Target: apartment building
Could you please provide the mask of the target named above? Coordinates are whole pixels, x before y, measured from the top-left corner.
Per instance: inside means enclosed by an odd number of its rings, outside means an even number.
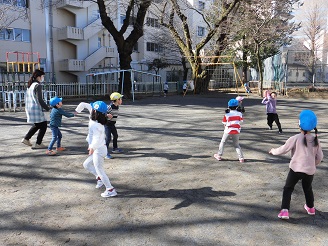
[[[111,69],[119,69],[119,61],[115,42],[107,30],[102,26],[99,13],[98,6],[94,1],[63,0],[43,1],[47,5],[42,5],[40,0],[0,0],[0,5],[12,5],[17,9],[25,11],[26,18],[20,18],[11,23],[0,31],[0,71],[10,70],[19,72],[33,70],[30,65],[34,68],[39,66],[47,72],[55,74],[53,78],[56,82],[76,82],[85,83],[86,75],[92,71]],[[156,39],[164,30],[160,28],[158,13],[151,8],[146,17],[145,34],[138,42],[132,55],[131,67],[138,70],[147,70],[151,61],[158,58],[170,60],[170,67],[159,72],[165,81],[168,74],[176,73],[175,80],[183,69],[179,63],[180,55],[178,50],[165,49],[160,40]],[[201,20],[196,18],[197,12],[191,11],[189,20],[192,24],[197,39],[205,36],[206,29]],[[119,2],[114,2],[116,5],[113,18],[115,25],[120,26],[125,18],[123,10],[119,8]],[[196,1],[189,2],[200,10],[205,9],[205,1]],[[12,13],[7,12],[9,16],[16,10],[11,8]],[[166,39],[171,35],[165,33]],[[8,62],[12,65],[8,68]]]

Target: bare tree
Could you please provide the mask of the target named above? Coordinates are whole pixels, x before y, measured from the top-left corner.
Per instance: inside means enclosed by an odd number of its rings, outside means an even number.
[[[302,6],[302,14],[303,20],[301,24],[301,28],[300,32],[306,37],[302,39],[304,44],[309,50],[309,55],[308,59],[304,59],[303,63],[309,68],[313,85],[315,85],[315,74],[316,65],[318,60],[323,60],[319,57],[325,56],[322,52],[326,49],[328,44],[325,39],[327,24],[327,9],[328,5],[326,1],[311,1]]]
[[[247,51],[242,52],[249,52],[252,60],[256,61],[256,65],[259,73],[259,94],[261,94],[263,89],[263,60],[278,53],[281,46],[288,45],[291,41],[291,34],[300,27],[298,23],[291,22],[292,16],[291,14],[295,5],[299,0],[283,0],[279,1],[265,0],[255,0],[247,3],[243,7],[242,16],[240,16],[239,23],[237,27],[240,31],[244,43],[242,48],[245,48],[245,42],[247,46]]]
[[[0,4],[0,30],[3,30],[10,26],[12,23],[19,19],[27,19],[27,13],[26,8],[22,7],[18,7],[12,4]]]
[[[218,1],[216,3],[217,9],[216,16],[219,16],[213,22],[207,19],[207,16],[193,8],[186,2],[175,0],[169,0],[162,10],[161,25],[162,25],[170,30],[171,34],[175,40],[191,67],[195,88],[195,93],[207,92],[209,77],[208,69],[201,65],[202,61],[200,55],[201,50],[207,45],[218,32],[223,22],[226,23],[229,15],[232,11],[238,8],[238,4],[244,0]],[[197,11],[207,26],[207,31],[203,39],[194,41],[192,37],[192,30],[188,18],[188,11]],[[213,52],[216,57],[220,52],[220,48]],[[168,10],[170,14],[166,14]],[[217,40],[219,42],[220,35]],[[216,46],[220,47],[220,45]]]

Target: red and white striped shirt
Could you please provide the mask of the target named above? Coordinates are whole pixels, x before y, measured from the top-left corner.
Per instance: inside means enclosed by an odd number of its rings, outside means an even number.
[[[243,118],[242,113],[236,110],[230,110],[230,112],[225,114],[224,118],[223,118],[222,122],[225,126],[225,128],[224,133],[233,134],[239,134],[241,129],[241,125],[240,127],[241,122],[243,122]]]

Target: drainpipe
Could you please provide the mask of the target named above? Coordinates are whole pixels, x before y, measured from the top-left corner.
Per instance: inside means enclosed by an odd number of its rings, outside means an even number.
[[[44,12],[45,10],[45,14],[46,34],[46,52],[47,56],[46,63],[46,71],[51,73],[51,82],[56,83],[55,78],[54,65],[53,38],[53,4],[52,0],[46,0],[45,7]]]

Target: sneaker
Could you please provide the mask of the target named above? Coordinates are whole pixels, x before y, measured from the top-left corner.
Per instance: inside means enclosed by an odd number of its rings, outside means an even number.
[[[279,135],[280,134],[284,133],[282,131],[278,131]]]
[[[282,209],[278,215],[278,218],[283,219],[289,219],[289,214],[288,209]]]
[[[219,154],[214,154],[214,158],[218,160],[218,161],[222,160],[221,156],[217,155]]]
[[[109,190],[104,191],[106,192],[101,193],[101,196],[104,197],[113,197],[117,195],[117,193],[115,189],[113,188]]]
[[[108,153],[105,157],[105,159],[112,159],[113,157],[109,154]]]
[[[65,151],[67,149],[64,147],[57,147],[56,150],[59,151]]]
[[[268,130],[272,130],[272,127],[269,127]]]
[[[36,149],[44,149],[48,147],[46,146],[45,145],[41,143],[42,144],[36,144],[31,148]]]
[[[111,152],[114,153],[121,153],[124,151],[119,148],[113,148]]]
[[[314,208],[309,208],[305,203],[304,208],[307,212],[309,215],[315,215],[315,208],[313,207]]]
[[[96,188],[99,189],[100,188],[104,185],[102,179],[101,181],[100,177],[98,177],[97,180]]]
[[[51,150],[47,150],[46,153],[47,155],[52,156],[57,154],[56,151]]]
[[[246,161],[242,158],[238,160],[241,162],[239,163],[244,163]]]
[[[28,146],[32,146],[32,142],[31,144],[30,140],[28,140],[24,138],[23,138],[21,142],[22,143]]]

